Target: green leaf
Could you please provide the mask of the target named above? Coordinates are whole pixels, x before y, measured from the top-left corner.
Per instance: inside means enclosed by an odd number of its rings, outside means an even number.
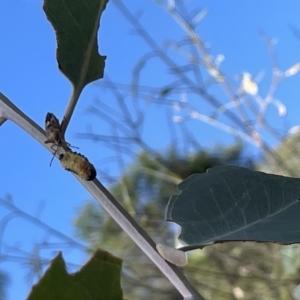
[[[61,253],[60,252],[53,261],[41,280],[37,284],[33,286],[31,293],[28,298],[28,300],[78,300],[87,299],[91,300],[108,299],[123,299],[122,292],[120,284],[121,260],[113,256],[109,253],[101,250],[97,250],[91,259],[77,272],[73,274],[68,274],[66,270],[66,266]]]
[[[186,247],[187,250],[202,247],[213,242],[238,241],[254,241],[275,242],[283,244],[300,243],[300,179],[273,175],[249,170],[245,168],[230,166],[211,167],[206,173],[192,175],[179,185],[180,194],[172,196],[167,207],[166,219],[177,223],[183,228],[179,238],[186,244],[194,247]]]
[[[106,56],[99,55],[98,50],[97,35],[101,15],[105,8],[108,0],[45,0],[43,8],[48,19],[53,26],[56,32],[57,41],[58,45],[57,50],[57,57],[59,68],[68,78],[73,84],[75,88],[81,89],[90,82],[102,78],[104,70]]]

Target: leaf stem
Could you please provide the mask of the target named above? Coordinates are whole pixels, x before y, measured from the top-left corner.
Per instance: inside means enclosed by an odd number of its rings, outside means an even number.
[[[75,86],[70,100],[67,107],[62,123],[61,128],[61,134],[63,139],[67,128],[80,95],[86,84],[86,77],[90,64],[90,62],[94,46],[95,46],[95,38],[97,34],[99,27],[100,17],[106,5],[107,0],[100,0],[101,3],[99,7],[98,14],[97,19],[96,17],[97,22],[95,22],[93,30],[91,34],[87,49],[86,48],[85,57],[81,70],[79,79]]]
[[[70,100],[69,101],[68,105],[61,124],[61,135],[64,140],[66,130],[67,128],[73,113],[80,96],[81,93],[83,89],[83,87],[82,86],[79,90],[79,86],[76,87],[75,86]]]

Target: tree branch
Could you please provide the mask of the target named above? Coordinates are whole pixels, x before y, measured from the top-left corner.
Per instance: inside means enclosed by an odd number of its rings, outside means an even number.
[[[154,241],[150,237],[136,222],[119,203],[105,188],[97,179],[91,182],[85,181],[74,175],[96,200],[112,217],[140,248],[170,281],[186,300],[205,300],[195,289],[177,267],[167,262],[160,256],[156,250]],[[28,133],[50,151],[50,145],[43,143],[46,139],[45,132],[33,121],[12,103],[0,92],[0,120],[7,119],[12,121],[15,123]]]

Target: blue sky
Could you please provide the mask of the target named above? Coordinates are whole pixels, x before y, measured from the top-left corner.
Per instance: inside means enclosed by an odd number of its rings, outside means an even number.
[[[0,91],[43,128],[46,112],[53,112],[61,119],[71,93],[71,85],[58,69],[55,57],[56,42],[53,29],[47,20],[42,9],[42,1],[32,0],[1,0],[0,5],[1,16],[0,21]],[[300,28],[299,14],[300,8],[299,0],[290,1],[288,5],[282,1],[255,1],[203,1],[196,5],[197,1],[185,1],[192,11],[196,7],[209,9],[209,13],[198,27],[198,33],[207,44],[213,56],[220,54],[226,56],[221,68],[234,81],[237,75],[246,71],[255,76],[263,71],[265,75],[259,84],[261,95],[265,94],[270,84],[271,65],[267,47],[257,32],[262,29],[269,37],[278,40],[276,48],[280,69],[285,70],[300,60],[300,41],[292,34],[291,25]],[[14,124],[7,122],[0,128],[0,198],[4,198],[6,194],[10,194],[16,206],[30,215],[37,216],[45,223],[71,237],[75,237],[72,222],[77,212],[78,207],[91,198],[71,174],[62,169],[56,159],[50,169],[49,165],[51,154]],[[130,83],[132,78],[132,70],[138,58],[150,50],[145,42],[133,32],[133,27],[125,19],[115,5],[111,1],[103,14],[99,36],[100,53],[107,56],[105,74],[118,83]],[[89,141],[75,138],[75,133],[86,132],[91,126],[98,134],[110,134],[109,129],[104,122],[85,113],[96,97],[113,105],[112,94],[95,84],[90,84],[84,91],[68,128],[67,139],[71,144],[80,147],[80,152],[87,156],[99,170],[104,169],[116,176],[120,170],[116,167],[115,153],[99,144]],[[183,32],[168,14],[151,0],[137,1],[130,0],[126,2],[130,11],[134,13],[141,12],[139,20],[154,38],[158,45],[162,45],[166,40],[178,40],[185,36]],[[1,239],[1,255],[27,256],[20,251],[34,252],[34,244],[44,240],[58,242],[55,238],[48,239],[47,233],[21,218],[12,218],[7,224]],[[299,124],[299,114],[300,76],[298,74],[283,81],[275,96],[287,106],[288,111],[286,119],[279,118],[276,109],[272,108],[268,111],[268,117],[273,126],[283,133],[291,127]],[[166,115],[166,109],[155,105],[146,106],[147,114],[143,135],[150,145],[156,149],[165,149],[170,141],[166,124],[171,121],[172,114]],[[27,297],[32,283],[25,280],[27,272],[26,266],[18,262],[2,260],[0,268],[9,274],[11,282],[8,288],[8,299],[20,300]],[[234,140],[231,136],[198,121],[192,121],[188,125],[201,145],[208,147],[220,143],[230,144]],[[141,83],[150,86],[161,86],[170,79],[170,75],[162,64],[156,59],[148,63],[142,75]],[[88,258],[79,250],[63,249],[63,253],[67,260],[79,266]],[[0,229],[4,228],[4,223],[10,211],[0,204]],[[41,251],[41,255],[50,258],[54,256],[58,248]],[[248,153],[256,155],[257,151],[249,147]],[[214,95],[223,97],[218,90],[213,90]],[[169,53],[176,59],[177,54]],[[176,130],[181,131],[178,123]],[[270,138],[270,143],[274,145],[274,141]]]

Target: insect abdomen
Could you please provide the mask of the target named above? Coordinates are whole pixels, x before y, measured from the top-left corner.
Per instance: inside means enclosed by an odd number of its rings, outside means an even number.
[[[96,171],[93,165],[89,162],[87,158],[79,153],[70,151],[66,151],[64,154],[60,154],[59,157],[61,164],[65,169],[74,173],[83,179],[90,181],[96,178]]]

